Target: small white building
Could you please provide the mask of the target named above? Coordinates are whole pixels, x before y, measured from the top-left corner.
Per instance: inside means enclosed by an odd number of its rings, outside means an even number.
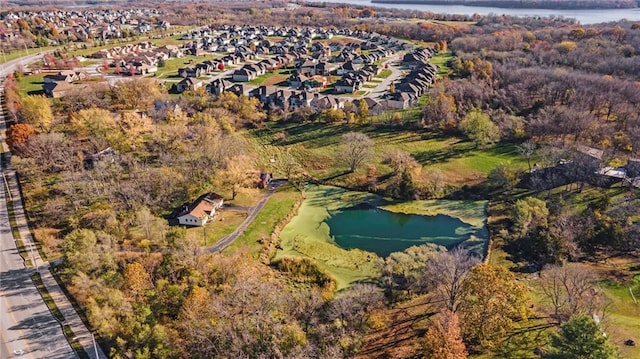
[[[223,205],[223,199],[220,195],[213,193],[208,193],[201,196],[189,206],[185,207],[183,211],[176,217],[180,225],[195,226],[203,226],[215,216],[216,210],[220,209]]]

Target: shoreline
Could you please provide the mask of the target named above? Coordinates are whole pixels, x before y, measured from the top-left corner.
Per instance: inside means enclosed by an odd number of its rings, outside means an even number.
[[[533,9],[556,10],[630,10],[639,9],[640,2],[620,3],[609,3],[605,2],[589,3],[585,3],[582,1],[561,1],[561,2],[550,0],[533,1],[503,0],[490,0],[486,1],[478,0],[371,0],[371,4],[404,4],[427,5],[448,5],[478,7],[490,7],[506,9]]]

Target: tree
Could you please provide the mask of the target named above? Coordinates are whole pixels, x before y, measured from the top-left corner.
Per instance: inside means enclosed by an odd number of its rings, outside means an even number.
[[[132,263],[128,263],[125,267],[123,275],[123,288],[137,298],[145,293],[143,292],[153,287],[150,275],[144,266],[138,262],[134,262]]]
[[[95,108],[83,109],[70,115],[70,126],[77,136],[87,138],[94,143],[96,150],[100,151],[109,146],[114,146],[118,144],[123,140],[120,128],[113,114],[105,108]]]
[[[597,323],[591,318],[585,315],[579,315],[573,317],[567,322],[561,326],[560,332],[551,335],[551,342],[548,347],[549,351],[543,354],[541,358],[550,359],[605,359],[614,358],[614,349]]]
[[[22,148],[27,142],[30,136],[36,133],[35,129],[31,125],[24,123],[19,123],[11,126],[7,131],[7,137],[6,141],[12,153],[19,155]]]
[[[569,263],[562,266],[557,265],[551,266],[540,272],[540,287],[545,298],[551,305],[553,309],[553,316],[559,324],[571,317],[577,315],[586,315],[598,312],[602,309],[602,302],[597,288],[594,283],[596,279],[593,272],[575,263]]]
[[[248,186],[256,181],[255,175],[257,171],[255,168],[253,159],[246,155],[240,155],[229,159],[225,162],[225,167],[220,175],[224,186],[230,189],[232,194],[232,199],[235,199],[239,189]]]
[[[86,229],[81,229],[79,230],[74,230],[65,237],[63,251],[66,265],[70,267],[74,272],[77,271],[89,274],[98,270],[101,266],[99,259],[95,255],[94,248],[96,247],[97,241],[96,235],[93,231]]]
[[[493,266],[486,264],[479,264],[471,270],[469,277],[463,282],[463,299],[459,310],[462,320],[463,337],[467,343],[477,348],[492,348],[498,340],[506,335],[513,327],[515,321],[528,319],[529,306],[528,289],[524,284],[516,281],[515,276],[505,268],[501,266]]]
[[[461,247],[458,247],[449,251],[437,253],[431,260],[427,262],[427,277],[431,282],[432,291],[435,301],[442,303],[445,309],[449,311],[456,312],[459,307],[463,297],[463,285],[467,278],[470,274],[472,269],[480,260]]]
[[[397,149],[386,151],[384,162],[392,167],[395,174],[399,174],[406,171],[414,171],[422,167],[421,166],[420,163],[408,153],[404,151]]]
[[[19,112],[19,116],[22,122],[30,125],[42,132],[47,132],[49,129],[53,120],[53,113],[50,106],[49,101],[46,97],[38,95],[39,96],[27,96],[21,100],[21,107]]]
[[[536,142],[530,139],[518,146],[517,147],[518,151],[523,158],[527,160],[528,168],[530,172],[532,168],[531,163],[531,159],[535,153],[537,147]]]
[[[512,168],[514,167],[504,164],[500,164],[490,171],[487,177],[487,184],[493,187],[504,190],[509,192],[514,189],[518,182],[519,177],[517,172]]]
[[[430,93],[426,98],[426,102],[422,109],[422,118],[427,126],[437,129],[442,130],[450,129],[455,127],[456,113],[457,109],[453,97],[444,93],[444,90],[440,88],[434,93]]]
[[[349,132],[342,136],[339,149],[337,155],[338,160],[346,164],[350,171],[353,172],[372,157],[373,151],[374,141],[372,140],[365,134],[356,132]]]
[[[526,197],[528,198],[517,200],[516,202],[512,216],[514,224],[513,229],[515,236],[520,238],[525,236],[530,230],[539,227],[547,227],[548,223],[549,210],[548,209],[545,201],[539,199],[534,197]]]
[[[424,342],[424,353],[426,358],[435,359],[466,359],[468,356],[465,345],[462,339],[457,315],[450,311],[443,309],[430,324],[425,335]]]
[[[359,119],[361,123],[363,123],[367,120],[369,111],[369,107],[367,102],[363,99],[362,98],[359,102],[358,107],[358,119]]]
[[[460,129],[468,138],[474,142],[477,147],[484,147],[490,144],[492,144],[498,141],[500,137],[500,130],[491,120],[487,114],[476,108],[471,110],[459,124]]]

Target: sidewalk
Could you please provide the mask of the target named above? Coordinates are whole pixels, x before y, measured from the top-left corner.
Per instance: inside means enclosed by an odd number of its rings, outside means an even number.
[[[92,335],[84,324],[68,299],[49,270],[49,263],[42,260],[36,246],[28,226],[22,202],[19,184],[16,172],[12,169],[5,169],[3,173],[6,182],[2,184],[7,186],[11,197],[6,199],[11,202],[17,227],[21,238],[29,257],[41,275],[42,280],[47,290],[65,319],[65,324],[69,325],[78,341],[83,347],[89,358],[94,359],[107,358],[100,348],[93,345]],[[0,120],[0,141],[2,148],[8,151],[8,147],[5,141],[6,136],[3,110],[0,106]],[[0,100],[4,98],[3,87],[0,91]],[[96,358],[96,348],[98,356]]]
[[[19,190],[17,175],[14,170],[6,170],[5,173],[6,180],[11,194],[11,201],[14,211],[15,220],[22,240],[30,258],[34,263],[41,275],[42,280],[47,290],[65,319],[64,324],[69,325],[78,341],[83,347],[90,359],[107,358],[99,346],[97,347],[98,357],[96,358],[96,349],[93,344],[92,335],[82,321],[70,302],[65,295],[48,268],[49,263],[42,260],[36,247],[35,242],[29,230]]]

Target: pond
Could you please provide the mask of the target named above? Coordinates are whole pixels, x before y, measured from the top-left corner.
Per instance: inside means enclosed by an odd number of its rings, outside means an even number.
[[[297,213],[280,233],[280,248],[273,260],[288,256],[299,256],[312,259],[324,270],[337,280],[338,289],[347,287],[354,282],[371,279],[379,276],[379,257],[384,257],[393,252],[402,251],[412,246],[433,243],[450,248],[459,244],[483,257],[488,235],[486,224],[486,201],[460,201],[430,200],[399,202],[387,200],[371,193],[351,191],[332,186],[308,186],[305,191],[306,196]]]
[[[393,252],[403,251],[412,246],[431,243],[451,248],[461,244],[468,240],[473,235],[479,235],[479,229],[456,218],[444,214],[430,215],[424,215],[397,213],[372,206],[365,205],[332,212],[325,221],[336,244],[345,249],[357,248],[374,253],[384,258]]]

